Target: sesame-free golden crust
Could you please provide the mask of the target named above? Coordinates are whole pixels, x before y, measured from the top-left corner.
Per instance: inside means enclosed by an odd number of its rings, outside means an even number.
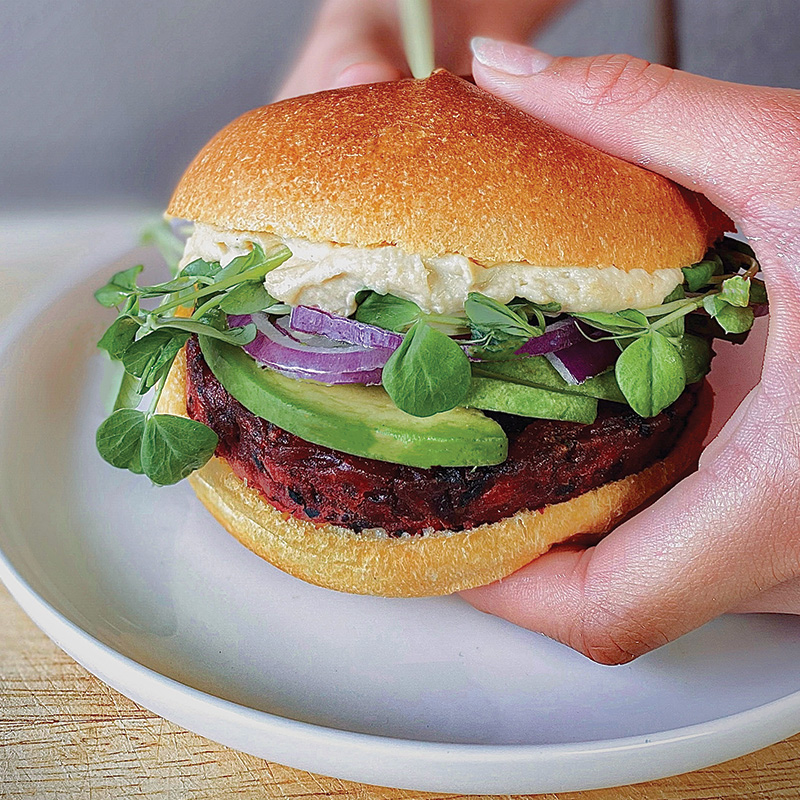
[[[726,217],[705,200],[662,177],[611,156],[574,139],[442,69],[423,81],[411,79],[338,89],[295,98],[250,111],[228,125],[203,148],[183,176],[168,207],[168,214],[227,230],[274,232],[281,236],[362,246],[393,244],[426,258],[456,252],[483,264],[519,262],[548,267],[576,266],[655,270],[685,266],[698,260],[722,231],[732,229]]]
[[[421,537],[385,538],[363,535],[329,523],[319,525],[293,517],[272,507],[263,496],[236,476],[225,460],[216,457],[188,478],[197,495],[215,517],[241,543],[282,570],[308,582],[344,592],[402,597],[440,595],[490,583],[514,572],[555,545],[579,534],[602,534],[655,495],[669,487],[695,467],[710,419],[711,393],[706,384],[700,394],[697,408],[677,446],[667,457],[639,473],[608,484],[573,499],[535,511],[522,511],[504,520],[456,533],[440,533]],[[186,366],[183,350],[173,366],[159,405],[159,411],[185,416]]]

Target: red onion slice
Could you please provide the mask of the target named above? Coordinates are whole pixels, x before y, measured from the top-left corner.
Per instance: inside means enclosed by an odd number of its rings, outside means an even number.
[[[294,330],[290,326],[290,315],[285,315],[271,321],[273,326],[281,333],[302,347],[319,347],[326,349],[342,351],[343,349],[352,348],[352,343],[336,340],[324,335],[305,333]]]
[[[308,341],[304,341],[301,337],[303,334],[298,335],[282,322],[287,319],[285,317],[281,317],[272,321],[272,323],[279,332],[290,339],[298,345],[308,345],[312,343]]]
[[[610,340],[592,341],[581,337],[581,341],[556,352],[546,353],[545,356],[566,382],[573,385],[578,385],[608,369],[614,364],[620,353],[619,349],[615,342]]]
[[[320,334],[342,342],[346,342],[364,347],[375,347],[395,349],[402,343],[403,335],[316,308],[305,306],[299,306],[292,309],[289,324],[292,330],[309,334]]]
[[[315,380],[326,383],[352,383],[375,384],[380,383],[382,370],[392,351],[385,348],[365,348],[352,345],[343,346],[329,340],[327,344],[306,344],[279,331],[269,320],[266,314],[232,315],[228,318],[230,327],[238,327],[253,322],[258,330],[255,340],[242,348],[259,363],[291,377]]]
[[[573,318],[569,317],[550,324],[542,335],[532,338],[516,351],[516,355],[528,355],[532,356],[545,355],[552,352],[559,351],[583,341],[584,337]]]
[[[314,308],[301,306],[292,310],[291,316],[271,322],[267,314],[231,315],[228,320],[231,327],[243,326],[251,322],[255,324],[258,332],[255,340],[242,348],[259,363],[290,377],[315,380],[326,383],[350,383],[377,384],[381,382],[382,367],[402,340],[402,335]],[[520,355],[544,355],[568,383],[577,385],[611,367],[620,353],[613,341],[592,341],[584,337],[572,317],[551,324],[542,336],[533,338],[515,352]]]
[[[305,341],[292,331],[280,330],[277,325],[272,323],[267,314],[261,312],[250,315],[228,316],[230,326],[240,326],[252,322],[260,333],[264,334],[271,340],[290,350],[306,354],[318,353],[323,355],[340,356],[345,356],[349,355],[360,356],[364,363],[364,369],[382,366],[392,353],[385,348],[369,348],[333,340],[326,336],[309,337],[309,340]],[[285,324],[285,317],[275,322]]]

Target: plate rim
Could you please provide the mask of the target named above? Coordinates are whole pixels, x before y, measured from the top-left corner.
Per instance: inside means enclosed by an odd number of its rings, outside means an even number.
[[[222,744],[293,767],[361,782],[419,791],[508,794],[590,790],[644,782],[704,768],[768,746],[800,732],[800,689],[765,704],[711,720],[649,734],[579,742],[535,744],[488,744],[436,742],[345,730],[268,713],[200,690],[142,664],[90,634],[42,596],[24,579],[0,544],[0,579],[25,613],[58,646],[104,682],[152,712]],[[112,257],[105,253],[102,259],[86,259],[86,266],[12,311],[0,328],[0,373],[5,365],[5,355],[37,316],[48,310],[66,290],[73,289],[137,248],[125,247]],[[292,739],[288,750],[272,741],[253,747],[243,746],[235,732],[225,725],[222,736],[209,731],[210,721],[203,722],[204,711],[237,721],[267,738],[281,736]],[[296,759],[290,748],[304,740],[310,753]],[[576,762],[606,757],[604,763],[580,770]],[[385,769],[374,767],[384,756],[403,757]],[[350,757],[350,765],[340,768],[348,750],[365,751],[359,758]],[[562,776],[541,774],[546,765],[556,764]],[[416,779],[407,770],[427,765],[428,772]],[[15,525],[0,506],[2,526]],[[117,666],[123,677],[110,673],[107,668]],[[694,747],[700,740],[711,745],[706,749]],[[462,772],[468,765],[483,775]],[[127,678],[141,683],[138,691]],[[503,770],[517,770],[517,775],[509,775]],[[181,701],[192,707],[181,710]]]
[[[503,794],[581,791],[627,785],[615,779],[565,782],[541,775],[541,768],[549,761],[560,761],[566,768],[572,760],[613,755],[620,759],[644,755],[647,762],[658,748],[672,749],[667,765],[651,765],[626,783],[638,783],[701,769],[774,744],[800,731],[800,690],[751,709],[688,726],[653,733],[613,739],[543,744],[475,744],[434,742],[350,731],[298,720],[255,709],[195,688],[142,664],[91,635],[37,593],[20,574],[0,548],[0,579],[26,614],[58,646],[99,679],[152,712],[205,737],[256,756],[278,761],[257,748],[241,747],[190,723],[181,713],[169,713],[180,699],[209,708],[210,712],[241,718],[264,735],[281,736],[292,734],[292,740],[305,740],[310,749],[321,745],[373,750],[362,757],[403,756],[405,760],[423,761],[439,771],[472,765],[522,769],[524,775],[504,778],[501,784],[491,775],[488,783],[480,778],[429,776],[418,783],[411,779],[399,784],[378,784],[419,791],[460,791],[470,794]],[[320,763],[313,756],[279,763],[336,777],[376,784],[373,769],[361,776],[357,765],[340,774],[314,765]],[[706,740],[717,745],[709,754],[687,761],[684,746]],[[139,692],[124,679],[107,673],[103,663],[116,664],[125,672],[143,682]],[[604,774],[624,776],[630,770],[619,764],[616,768],[600,770]],[[148,700],[148,685],[158,693],[157,701]]]

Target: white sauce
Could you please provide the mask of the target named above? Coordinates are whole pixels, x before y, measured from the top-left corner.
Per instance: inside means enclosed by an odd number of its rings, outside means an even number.
[[[413,301],[428,313],[451,314],[462,311],[468,292],[477,291],[504,303],[518,296],[539,303],[559,302],[564,311],[578,312],[601,311],[612,312],[628,308],[645,308],[657,305],[684,279],[680,269],[662,269],[652,274],[640,269],[626,271],[616,268],[544,267],[521,263],[507,263],[484,266],[456,253],[426,259],[391,245],[366,248],[280,237],[267,233],[221,231],[199,222],[187,243],[181,266],[199,258],[225,265],[257,243],[267,251],[283,243],[293,252],[289,259],[266,276],[265,287],[273,297],[290,305],[309,305],[346,316],[355,310],[355,295],[366,288]]]

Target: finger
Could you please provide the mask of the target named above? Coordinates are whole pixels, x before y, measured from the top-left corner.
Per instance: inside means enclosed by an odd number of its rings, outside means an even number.
[[[705,449],[700,457],[701,464],[707,463],[726,443],[727,437],[734,426],[727,427],[725,435],[721,435],[721,430],[729,420],[744,416],[761,377],[767,334],[767,320],[762,318],[756,321],[744,344],[735,345],[728,342],[714,342],[716,355],[708,378],[714,394],[711,424],[705,439]]]
[[[385,82],[399,79],[404,76],[401,71],[375,54],[371,59],[367,56],[363,56],[337,71],[329,88],[337,88],[362,84]]]
[[[733,613],[767,613],[800,614],[800,579],[795,579],[780,584],[741,604],[733,609]]]
[[[725,446],[712,461],[594,547],[584,550],[572,547],[557,548],[500,582],[463,593],[464,598],[476,607],[557,639],[604,664],[620,664],[674,639],[722,613],[752,600],[763,592],[800,575],[800,409],[757,391],[750,400],[750,414],[733,422]]]
[[[786,184],[800,179],[800,163],[796,157],[796,134],[800,108],[800,93],[794,90],[744,86],[714,80],[674,70],[625,55],[608,55],[590,58],[556,58],[520,45],[481,39],[473,41],[473,72],[478,84],[528,112],[581,139],[622,158],[643,165],[709,197],[716,205],[735,217],[746,217],[781,204],[779,198],[789,198]]]
[[[477,34],[516,42],[529,41],[536,31],[540,30],[552,19],[572,4],[575,0],[468,0],[438,0],[432,4],[433,28],[435,39],[436,64],[462,76],[471,74],[472,55],[469,44],[471,37]]]
[[[371,47],[363,41],[356,41],[356,32],[352,31],[347,38],[340,37],[324,42],[324,48],[313,40],[309,42],[309,49],[302,55],[295,68],[275,97],[275,101],[313,92],[353,85],[397,80],[406,76],[402,69],[377,47]]]
[[[800,216],[796,212],[800,190],[800,161],[796,156],[796,143],[800,134],[800,91],[737,85],[673,70],[624,55],[601,56],[594,58],[557,58],[517,44],[477,38],[473,41],[475,78],[480,85],[559,128],[619,157],[641,164],[690,188],[702,192],[733,218],[755,246],[766,275],[770,294],[770,339],[765,358],[765,390],[769,393],[798,390],[798,347],[800,324],[796,310],[800,287]]]
[[[405,61],[400,44],[399,25],[394,0],[375,0],[365,3],[354,0],[328,0],[321,8],[314,26],[300,57],[277,95],[278,100],[293,96],[360,83],[378,82],[397,79],[407,74]]]

